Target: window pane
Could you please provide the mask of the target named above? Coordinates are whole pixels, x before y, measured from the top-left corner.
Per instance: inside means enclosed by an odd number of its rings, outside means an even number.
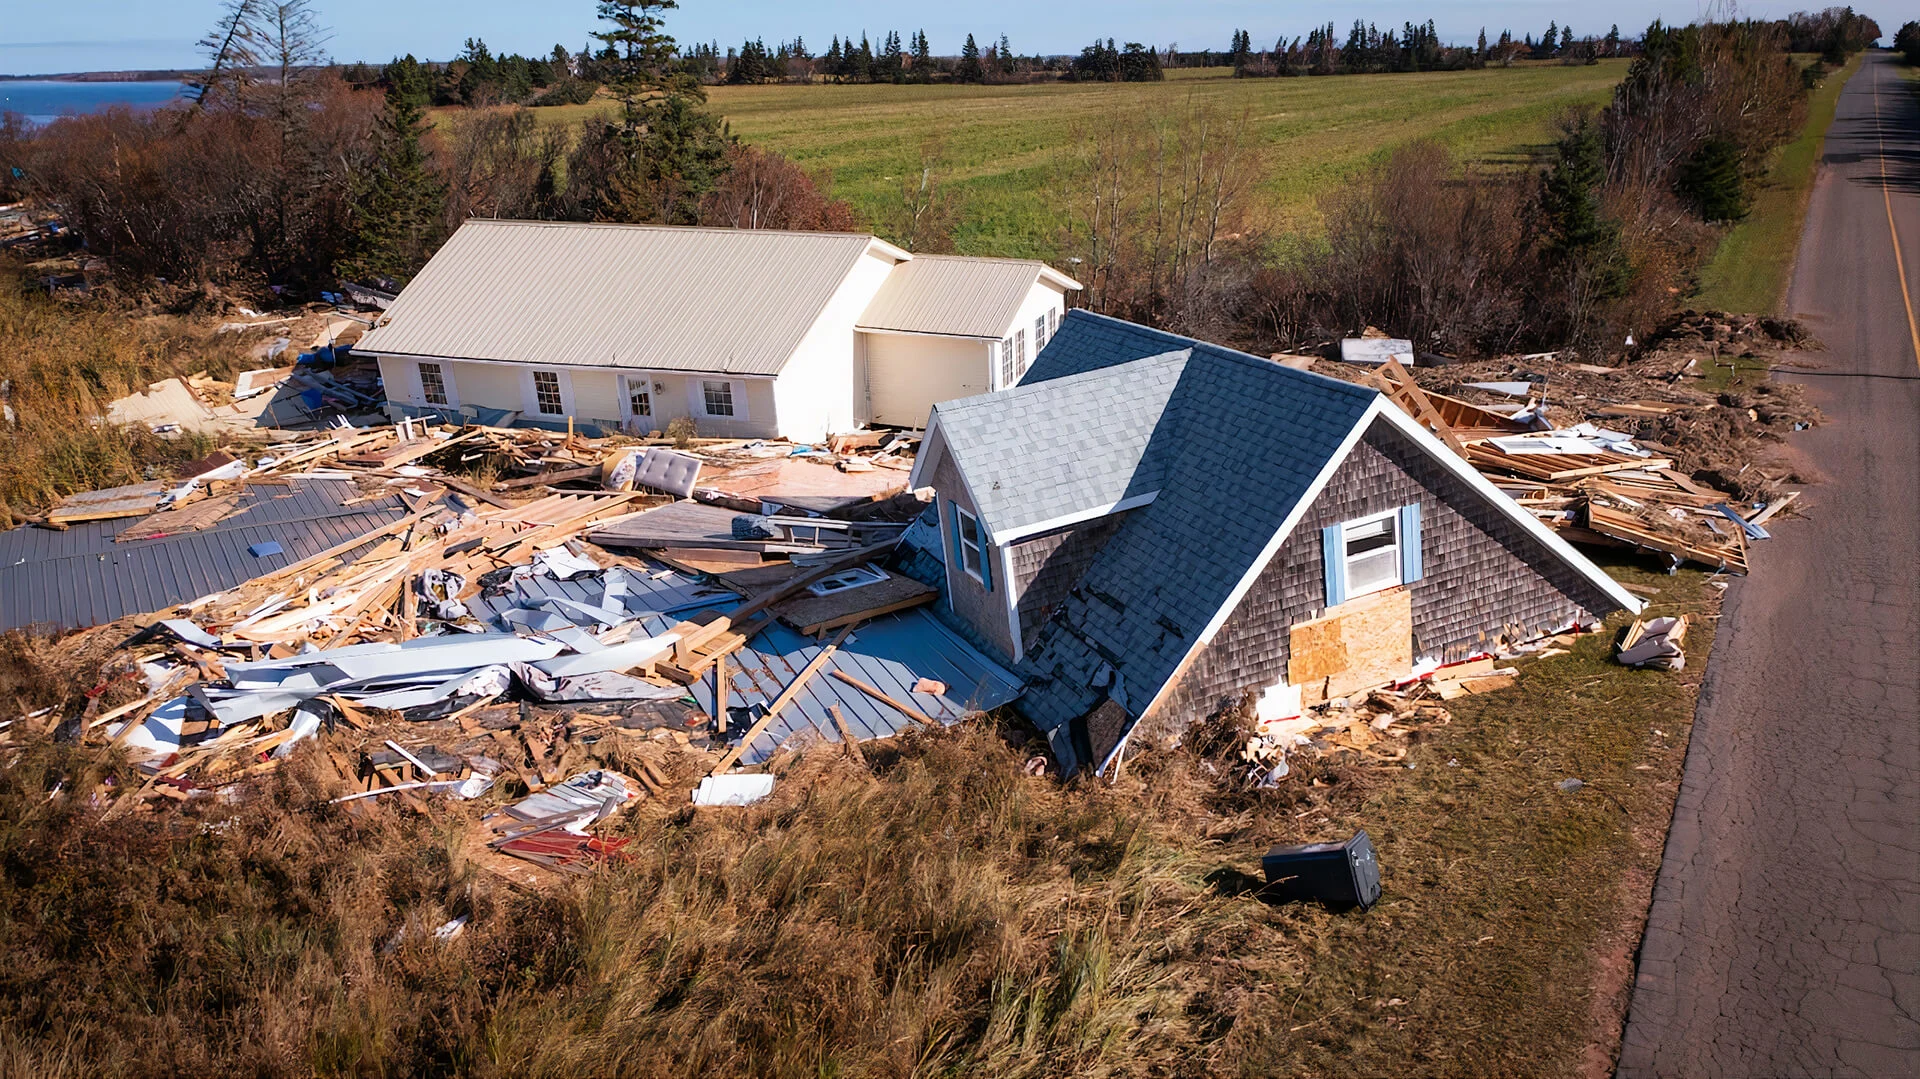
[[[1348,560],[1348,596],[1354,596],[1381,589],[1399,583],[1399,563],[1397,551],[1390,546]]]
[[[630,407],[632,415],[638,417],[651,417],[650,391],[644,390],[633,390],[630,396]]]
[[[1000,345],[1000,381],[1003,388],[1013,385],[1018,375],[1014,360],[1013,339],[1009,338],[1002,341]]]
[[[1044,349],[1048,337],[1046,316],[1042,315],[1035,320],[1034,335],[1036,357],[1039,352]]]
[[[419,363],[420,378],[426,403],[433,405],[448,405],[442,369],[438,363]]]
[[[1388,517],[1359,525],[1350,525],[1345,528],[1346,551],[1349,558],[1393,545],[1394,539],[1394,518]]]
[[[558,415],[565,413],[557,372],[536,371],[533,375],[536,394],[536,407],[541,414]]]
[[[707,414],[713,416],[734,416],[732,383],[727,381],[703,381],[702,385],[705,409]]]
[[[1023,375],[1027,367],[1026,338],[1025,329],[1017,331],[1014,336],[1016,359],[1016,371]]]
[[[960,541],[960,553],[963,567],[978,576],[981,566],[981,539],[977,519],[956,507],[955,511],[957,515]]]

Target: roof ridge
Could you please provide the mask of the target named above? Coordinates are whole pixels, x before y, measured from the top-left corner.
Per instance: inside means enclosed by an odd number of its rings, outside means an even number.
[[[872,233],[787,229],[744,228],[703,225],[673,225],[652,223],[559,221],[555,220],[510,218],[472,217],[463,221],[461,225],[527,226],[685,233],[704,232],[746,236],[761,235],[818,237],[824,238],[878,240],[883,243],[889,242]]]
[[[1274,361],[1218,344],[1180,335],[1172,332],[1083,309],[1070,309],[1067,316],[1098,320],[1123,328],[1125,332],[1148,335],[1182,343],[1190,350],[1203,351],[1207,355],[1250,365],[1264,371],[1283,372],[1282,378],[1303,378],[1316,382],[1324,388],[1334,388],[1364,397],[1378,393],[1377,390],[1313,372],[1286,367]]]
[[[1009,388],[936,403],[935,408],[955,406],[951,411],[962,411],[986,407],[1004,408],[1012,399],[1036,396],[1051,391],[1079,388],[1086,384],[1112,378],[1118,372],[1146,365],[1162,365],[1185,364],[1191,359],[1192,348],[1174,350],[1032,383],[1021,383]]]

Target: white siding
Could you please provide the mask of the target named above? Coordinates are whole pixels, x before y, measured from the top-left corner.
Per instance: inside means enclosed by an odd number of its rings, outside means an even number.
[[[895,261],[876,249],[868,252],[843,281],[774,383],[774,401],[779,419],[779,434],[797,441],[818,442],[831,433],[853,430],[857,419],[856,391],[865,392],[854,382],[854,326],[887,277]],[[741,318],[752,319],[752,311],[739,312]]]
[[[1051,312],[1058,312],[1057,318],[1064,318],[1064,293],[1041,279],[1033,285],[1004,336],[1010,336],[1017,331],[1024,331],[1026,336],[1026,362],[1030,368],[1039,351],[1035,337],[1035,321]]]
[[[873,422],[908,427],[924,427],[932,406],[938,402],[979,395],[990,391],[990,357],[998,344],[974,339],[912,334],[861,334],[866,340],[868,386]]]

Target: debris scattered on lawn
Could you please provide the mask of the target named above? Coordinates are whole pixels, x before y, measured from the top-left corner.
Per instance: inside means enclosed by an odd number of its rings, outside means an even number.
[[[1676,617],[1663,617],[1632,622],[1621,641],[1615,660],[1630,667],[1649,667],[1673,671],[1683,670],[1685,665],[1684,642],[1689,620],[1687,615]]]

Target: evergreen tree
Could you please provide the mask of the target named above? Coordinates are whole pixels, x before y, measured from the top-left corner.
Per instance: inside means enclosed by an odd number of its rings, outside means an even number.
[[[1485,28],[1483,26],[1479,31],[1476,48],[1476,55],[1479,60],[1484,61],[1488,56],[1488,42]]]
[[[835,34],[831,40],[829,51],[822,57],[822,69],[824,74],[837,79],[841,77],[844,61],[840,39]]]
[[[1619,56],[1621,37],[1617,23],[1612,25],[1605,41],[1607,56]]]
[[[349,279],[384,278],[403,283],[423,265],[438,234],[444,202],[444,189],[428,166],[420,138],[427,127],[419,88],[389,84],[379,122],[377,155],[364,187],[354,195],[354,231],[349,256],[339,271]]]
[[[1230,50],[1231,65],[1236,76],[1247,76],[1252,54],[1249,32],[1243,29],[1236,29],[1232,36]]]
[[[955,69],[954,78],[957,83],[980,83],[984,81],[984,69],[981,64],[980,52],[973,34],[969,34],[963,47],[959,61]]]
[[[432,102],[432,81],[428,72],[412,55],[408,54],[389,63],[382,71],[382,79],[390,95],[397,92],[417,109],[425,110]]]
[[[1004,77],[1013,75],[1015,71],[1015,58],[1007,35],[1003,33],[998,40],[996,52],[997,56],[997,69],[999,74]]]
[[[1598,298],[1613,298],[1621,293],[1628,279],[1620,257],[1618,224],[1605,216],[1599,194],[1605,178],[1602,135],[1599,124],[1585,117],[1556,143],[1555,162],[1543,178],[1540,200],[1545,249],[1549,255],[1579,266],[1591,274],[1593,293]]]
[[[934,70],[934,63],[931,53],[930,44],[923,30],[916,30],[912,39],[912,73],[914,81],[921,83],[930,83]]]
[[[1538,47],[1539,54],[1543,57],[1551,57],[1557,44],[1559,28],[1556,20],[1550,20],[1549,26]]]
[[[1570,26],[1562,26],[1559,47],[1559,51],[1563,54],[1570,54],[1574,42],[1573,33]]]
[[[1733,221],[1745,217],[1749,207],[1740,147],[1734,140],[1722,137],[1707,139],[1681,166],[1676,177],[1676,192],[1692,204],[1702,218],[1708,222]]]
[[[610,82],[622,104],[617,133],[617,159],[605,172],[605,189],[580,193],[576,200],[593,218],[691,224],[696,218],[699,199],[725,171],[726,149],[732,138],[704,107],[705,93],[692,75],[667,71],[674,54],[674,40],[664,32],[662,12],[677,8],[677,0],[600,0],[599,17],[611,27],[594,33],[612,55],[605,58]]]

